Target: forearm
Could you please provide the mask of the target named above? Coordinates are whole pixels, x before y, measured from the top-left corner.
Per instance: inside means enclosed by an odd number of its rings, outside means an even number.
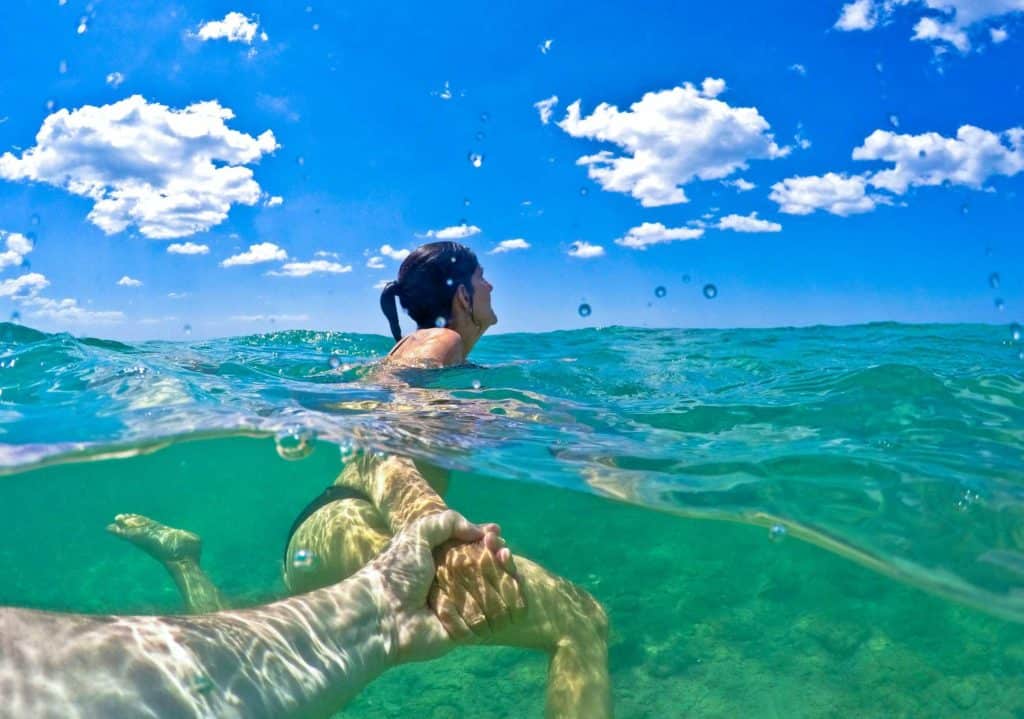
[[[9,698],[0,704],[0,717],[43,716],[111,717],[116,716],[308,717],[330,715],[394,662],[394,628],[373,597],[379,590],[373,578],[361,573],[338,585],[249,611],[222,612],[195,617],[91,617],[0,607],[0,684]]]

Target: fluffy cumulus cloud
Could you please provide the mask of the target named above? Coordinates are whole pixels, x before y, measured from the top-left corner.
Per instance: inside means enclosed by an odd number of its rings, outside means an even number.
[[[841,216],[870,212],[877,206],[877,198],[867,194],[867,182],[864,176],[850,176],[830,172],[822,176],[802,176],[787,178],[773,185],[769,198],[779,204],[780,211],[787,214],[805,215],[821,210]]]
[[[978,189],[994,176],[1013,176],[1024,170],[1024,127],[1016,127],[999,134],[969,125],[958,128],[956,137],[946,137],[934,132],[917,135],[897,134],[889,131],[877,130],[865,139],[862,145],[852,151],[855,160],[874,160],[892,163],[893,167],[873,174],[869,181],[872,186],[902,195],[912,186],[961,185]]]
[[[424,236],[428,238],[433,238],[441,240],[454,240],[463,239],[478,234],[482,231],[479,227],[463,223],[459,225],[443,228],[439,230],[429,230]]]
[[[43,318],[74,324],[84,323],[89,324],[119,322],[125,318],[121,311],[93,310],[81,307],[74,298],[66,298],[59,300],[38,296],[34,296],[27,299],[23,303],[32,317]]]
[[[44,275],[35,272],[31,272],[12,278],[0,281],[0,297],[21,298],[33,296],[50,284],[48,280]]]
[[[736,214],[730,214],[720,219],[717,225],[717,229],[748,233],[774,233],[782,231],[782,225],[778,223],[762,219],[757,217],[757,212],[753,212],[748,216],[744,216]]]
[[[206,22],[199,27],[196,35],[202,40],[224,39],[232,42],[239,42],[251,45],[258,29],[258,21],[247,17],[241,13],[232,11],[227,13],[222,20]]]
[[[366,263],[366,267],[370,269],[384,269],[385,265],[381,256],[371,256]]]
[[[0,229],[0,240],[3,244],[5,249],[0,252],[0,269],[11,267],[21,266],[25,260],[25,256],[33,250],[33,244],[29,239],[20,233],[13,232],[9,233]]]
[[[614,240],[618,245],[632,249],[645,250],[648,246],[673,242],[696,239],[704,235],[704,230],[700,228],[668,228],[661,223],[644,222],[640,225],[632,228],[621,238]]]
[[[43,182],[90,199],[94,205],[87,218],[109,235],[134,225],[146,238],[171,239],[206,230],[224,221],[233,204],[256,205],[262,194],[248,166],[279,147],[271,130],[254,137],[230,128],[224,123],[235,115],[216,101],[201,102],[176,110],[135,95],[112,104],[57,111],[46,118],[36,136],[36,144],[18,156],[8,152],[0,156],[0,179]]]
[[[116,284],[123,287],[139,287],[143,285],[142,281],[131,277],[127,275],[124,275],[118,280]]]
[[[299,278],[307,277],[314,274],[341,274],[351,272],[353,266],[327,260],[319,259],[305,262],[292,262],[286,263],[278,270],[271,271],[266,273],[273,276]]]
[[[583,240],[579,240],[571,243],[570,248],[567,253],[569,256],[584,259],[588,259],[600,257],[605,255],[605,251],[603,247],[599,245],[594,245]]]
[[[911,39],[948,44],[965,53],[972,48],[971,35],[984,37],[983,29],[987,27],[990,39],[996,43],[1004,41],[1008,35],[1004,27],[992,27],[991,23],[1024,13],[1024,0],[854,0],[843,5],[840,16],[835,25],[837,29],[846,31],[861,30],[870,30],[887,20],[900,8],[905,8],[917,18]]]
[[[499,254],[519,250],[524,250],[529,248],[532,246],[524,239],[518,238],[502,240],[497,246],[490,250],[488,254]]]
[[[166,251],[171,254],[192,255],[204,255],[209,253],[209,246],[205,244],[200,244],[188,241],[183,243],[172,243],[167,246]]]
[[[603,102],[588,116],[582,116],[580,100],[572,103],[558,126],[571,136],[615,144],[621,151],[620,155],[608,150],[578,158],[577,164],[588,167],[588,175],[608,191],[627,193],[639,200],[643,206],[651,207],[688,202],[683,186],[695,180],[713,180],[726,178],[737,170],[746,169],[750,160],[784,157],[790,150],[776,145],[768,123],[755,108],[733,107],[716,98],[726,89],[724,81],[707,77],[699,89],[689,83],[668,90],[647,93],[626,111]]]
[[[385,244],[380,247],[379,251],[381,255],[388,257],[396,261],[402,261],[410,254],[410,250],[406,249],[398,250],[394,248],[389,244]]]
[[[551,97],[534,103],[534,107],[538,110],[539,116],[542,124],[548,124],[553,113],[553,109],[559,102],[557,95],[552,95]]]
[[[740,192],[746,192],[755,189],[758,185],[743,178],[737,178],[734,180],[727,180],[722,182],[728,186],[732,186]]]
[[[273,243],[265,242],[251,245],[248,251],[231,256],[220,263],[222,267],[229,267],[287,260],[287,254],[285,250]]]

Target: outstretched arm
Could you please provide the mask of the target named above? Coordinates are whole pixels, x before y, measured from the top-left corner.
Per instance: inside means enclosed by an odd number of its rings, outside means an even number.
[[[336,585],[252,610],[219,612],[196,617],[92,616],[53,613],[0,607],[0,687],[4,688],[0,717],[47,716],[113,717],[118,716],[302,717],[331,715],[367,683],[394,664],[439,656],[454,645],[438,619],[425,605],[435,571],[431,549],[452,538],[470,542],[483,538],[483,531],[451,511],[422,518],[393,539],[388,550],[353,576]]]

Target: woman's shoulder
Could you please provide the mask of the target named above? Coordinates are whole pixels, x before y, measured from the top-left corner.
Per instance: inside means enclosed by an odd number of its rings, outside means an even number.
[[[386,359],[388,363],[417,365],[418,366],[430,365],[449,366],[459,364],[465,361],[463,341],[459,333],[447,328],[430,328],[419,330],[401,340],[392,350]]]

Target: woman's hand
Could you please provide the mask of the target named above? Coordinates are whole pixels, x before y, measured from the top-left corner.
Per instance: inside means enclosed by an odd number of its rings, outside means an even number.
[[[431,587],[428,601],[452,639],[459,641],[483,638],[522,618],[526,610],[525,601],[517,580],[511,554],[501,537],[498,524],[483,525],[484,537],[472,543],[448,541],[433,551],[437,568],[436,581]]]

